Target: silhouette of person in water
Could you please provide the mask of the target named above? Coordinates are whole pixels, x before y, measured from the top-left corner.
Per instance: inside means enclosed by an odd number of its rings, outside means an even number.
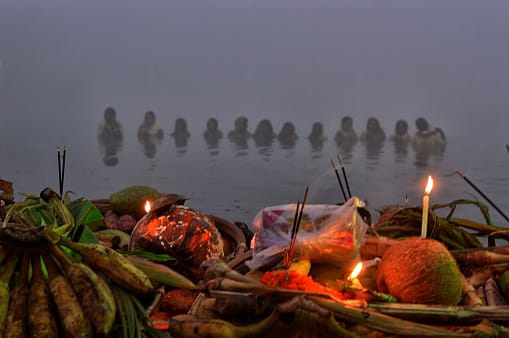
[[[293,123],[291,122],[285,122],[282,127],[277,137],[279,141],[280,145],[283,149],[289,149],[294,148],[298,137],[296,133],[295,127]]]
[[[205,140],[210,151],[210,155],[218,155],[219,140],[223,137],[223,133],[218,127],[218,121],[214,118],[210,118],[207,122],[206,129],[203,134]]]
[[[361,141],[372,144],[381,143],[386,140],[386,136],[384,131],[381,127],[379,121],[375,117],[371,117],[367,120],[366,129],[361,135]]]
[[[445,150],[446,140],[444,132],[439,128],[430,129],[430,127],[426,119],[422,118],[416,119],[416,125],[417,131],[413,139],[413,144],[416,155],[416,160],[415,165],[418,167],[426,167],[428,159],[430,155],[437,155],[440,160]]]
[[[175,142],[175,145],[179,151],[181,153],[185,152],[185,149],[187,146],[188,139],[190,136],[187,125],[187,121],[183,118],[177,118],[175,122],[175,125],[174,130],[170,135],[174,138]]]
[[[144,116],[144,120],[138,129],[138,137],[139,143],[144,146],[144,153],[147,158],[153,158],[156,153],[157,149],[157,144],[161,143],[164,136],[163,130],[160,126],[156,121],[156,117],[154,111],[147,111]]]
[[[354,131],[353,126],[353,120],[350,116],[346,116],[341,119],[341,129],[336,133],[335,138],[334,138],[338,146],[344,143],[353,144],[357,142],[358,140],[358,136],[356,132]]]
[[[326,138],[328,137],[324,136],[324,131],[323,124],[320,122],[314,122],[312,126],[311,132],[309,136],[308,135],[308,139],[311,145],[313,153],[314,152],[321,152],[324,142],[328,139]]]
[[[228,132],[228,138],[231,142],[235,144],[238,155],[245,155],[248,153],[244,151],[248,148],[248,140],[251,136],[251,134],[248,130],[248,119],[242,116],[235,119],[234,125],[234,129]]]
[[[442,129],[438,128],[431,130],[429,124],[426,119],[421,117],[416,120],[416,125],[417,131],[414,138],[414,144],[417,146],[440,147],[445,146],[446,142],[445,134]]]
[[[258,124],[253,135],[254,140],[257,147],[264,147],[271,146],[274,140],[277,136],[274,131],[271,122],[267,119],[262,119]]]
[[[123,129],[121,124],[116,117],[116,111],[111,107],[107,107],[104,112],[104,121],[98,126],[98,141],[103,157],[103,163],[108,166],[115,166],[118,162],[117,153],[122,148],[123,140]]]
[[[218,144],[219,138],[220,140],[223,136],[223,132],[218,128],[218,123],[217,119],[213,118],[209,118],[207,122],[206,129],[203,134],[204,138],[209,146],[217,146]]]
[[[366,154],[367,158],[374,161],[369,168],[373,169],[378,164],[378,160],[381,153],[384,142],[386,140],[386,136],[384,131],[381,127],[379,121],[375,117],[370,117],[367,121],[366,125],[366,129],[361,135],[360,140],[365,144],[366,148]]]
[[[394,135],[391,135],[390,139],[394,144],[396,156],[396,161],[400,161],[404,159],[404,158],[408,152],[408,145],[412,140],[412,136],[408,132],[408,124],[406,120],[398,120],[395,125]]]

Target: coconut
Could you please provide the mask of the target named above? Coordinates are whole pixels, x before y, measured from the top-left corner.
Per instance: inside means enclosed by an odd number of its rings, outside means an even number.
[[[457,305],[461,299],[462,293],[462,281],[461,274],[454,258],[443,244],[433,239],[409,238],[394,245],[386,251],[378,268],[376,279],[377,286],[380,291],[390,294],[405,303],[432,304]]]

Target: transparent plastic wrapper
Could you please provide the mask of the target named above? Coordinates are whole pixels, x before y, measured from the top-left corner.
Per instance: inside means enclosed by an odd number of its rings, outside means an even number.
[[[363,207],[364,203],[355,196],[342,205],[305,205],[301,222],[296,239],[294,256],[307,257],[313,262],[325,262],[331,264],[341,265],[357,258],[364,241],[368,226],[357,211],[357,207]],[[256,233],[251,242],[251,247],[253,251],[253,259],[245,263],[252,270],[260,268],[273,256],[284,251],[290,244],[293,221],[295,215],[296,203],[277,206],[267,207],[258,213],[253,221]]]

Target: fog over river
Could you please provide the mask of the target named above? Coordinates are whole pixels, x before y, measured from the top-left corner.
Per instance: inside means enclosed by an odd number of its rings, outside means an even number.
[[[341,154],[345,160],[352,193],[365,200],[375,217],[377,208],[389,204],[420,203],[428,173],[437,180],[430,203],[444,203],[460,198],[482,198],[457,175],[446,176],[459,169],[509,214],[509,154],[505,147],[509,140],[509,26],[507,1],[441,0],[414,1],[304,0],[116,0],[62,1],[0,0],[0,177],[14,183],[17,201],[24,197],[18,193],[37,193],[46,186],[58,187],[57,146],[67,146],[65,189],[91,199],[102,198],[130,184],[143,184],[190,197],[187,205],[231,220],[251,223],[257,212],[267,206],[290,203],[302,198],[306,186],[310,187],[309,203],[335,203],[343,200],[329,160]],[[416,132],[415,120],[421,116],[444,131],[448,142],[444,152],[420,155],[411,145],[402,150],[389,140],[374,149],[359,141],[350,148],[337,145],[334,138],[343,116],[352,116],[357,134],[365,130],[368,117],[376,117],[389,138],[398,119],[406,119],[411,135]],[[252,138],[242,150],[226,137],[238,116],[248,117],[248,129],[252,132],[260,120],[269,118],[277,134],[285,121],[292,121],[299,137],[294,146],[281,145],[277,139],[270,145],[258,146]],[[97,139],[97,131],[106,107],[113,106],[123,127],[123,141],[109,161]],[[153,110],[164,133],[162,141],[150,147],[138,141],[137,131],[147,110]],[[171,136],[176,118],[186,118],[190,134],[187,145],[178,147]],[[215,117],[224,135],[217,145],[208,145],[203,136],[208,118]],[[311,144],[307,137],[314,122],[322,122],[326,138],[322,145]],[[460,209],[463,216],[479,219],[480,213],[470,206]],[[495,222],[506,227],[508,223],[490,207]]]

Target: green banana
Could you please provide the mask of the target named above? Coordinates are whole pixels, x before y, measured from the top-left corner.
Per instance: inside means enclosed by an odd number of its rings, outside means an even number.
[[[29,293],[29,289],[27,285],[28,272],[29,268],[29,255],[25,254],[22,260],[21,265],[19,281],[18,282],[11,292],[10,300],[7,317],[5,325],[4,338],[12,338],[25,337],[26,333],[27,320],[26,313],[27,301]]]
[[[137,267],[142,271],[153,281],[169,286],[177,288],[186,288],[193,289],[197,286],[190,280],[177,272],[166,266],[161,264],[156,263],[142,257],[129,255],[125,257]]]
[[[51,301],[48,288],[42,272],[41,263],[41,259],[39,255],[32,256],[32,277],[28,300],[28,321],[31,334],[32,337],[58,337],[58,332],[56,319],[51,308]]]
[[[116,306],[114,297],[109,287],[106,282],[86,265],[82,263],[72,262],[68,256],[58,247],[52,245],[51,252],[64,269],[67,278],[78,298],[84,312],[90,321],[96,334],[103,336],[107,335],[111,329],[116,315]]]
[[[81,338],[92,337],[92,332],[90,324],[87,319],[75,293],[70,284],[65,277],[59,274],[52,257],[49,255],[44,255],[44,261],[48,272],[49,280],[49,288],[54,300],[60,320],[61,327],[65,336],[68,337],[77,337]]]
[[[89,243],[79,243],[73,242],[64,237],[60,237],[60,242],[65,246],[75,251],[81,255],[86,263],[104,275],[117,284],[133,292],[144,294],[148,293],[154,289],[150,280],[145,273],[135,266],[126,258],[121,254],[114,250],[99,244]]]
[[[5,262],[0,271],[0,333],[2,333],[7,315],[8,308],[9,302],[9,283],[12,275],[16,266],[18,259],[17,255],[12,254],[8,256]]]
[[[110,241],[115,237],[119,237],[120,240],[119,247],[122,248],[125,246],[129,246],[130,240],[130,235],[120,230],[114,229],[104,229],[106,230],[101,230],[94,233],[101,239],[102,238],[103,238],[109,241]]]

